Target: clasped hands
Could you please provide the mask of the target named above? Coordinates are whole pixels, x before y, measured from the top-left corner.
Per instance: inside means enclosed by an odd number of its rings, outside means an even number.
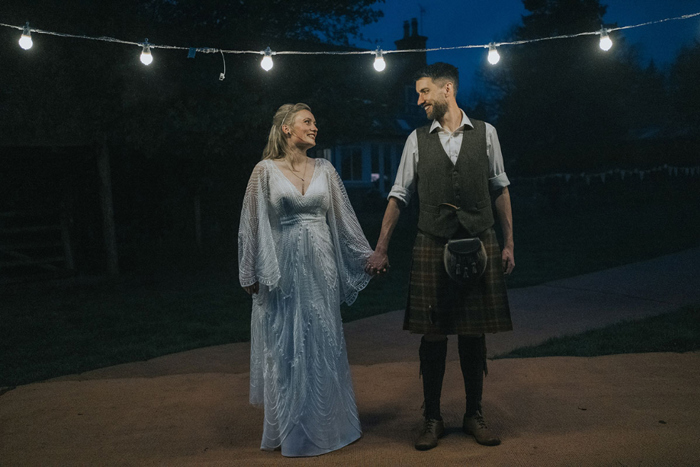
[[[259,291],[259,282],[255,282],[253,285],[249,286],[243,287],[246,292],[250,295],[257,294]]]
[[[390,268],[390,266],[387,254],[375,251],[374,251],[367,261],[365,268],[365,272],[372,276],[379,275],[387,273]]]

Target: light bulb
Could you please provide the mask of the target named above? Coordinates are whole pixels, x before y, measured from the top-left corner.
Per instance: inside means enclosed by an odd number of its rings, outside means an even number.
[[[599,45],[602,50],[604,51],[608,51],[612,47],[613,43],[611,39],[609,37],[607,30],[603,28],[600,33],[600,41]]]
[[[273,68],[272,52],[270,48],[268,46],[264,52],[264,56],[262,60],[261,61],[261,67],[266,71],[268,71]]]
[[[153,61],[153,57],[150,50],[150,46],[147,38],[145,42],[142,46],[143,48],[141,55],[140,56],[140,60],[143,64],[147,66],[151,64]]]
[[[31,38],[31,34],[28,22],[23,28],[23,32],[19,41],[19,46],[25,50],[29,50],[33,46],[33,42]]]
[[[384,59],[383,60],[382,52],[380,48],[377,48],[375,55],[376,55],[375,60],[373,65],[376,71],[380,72],[384,70],[386,67],[386,63]]]
[[[488,62],[492,65],[496,65],[500,60],[500,56],[495,46],[492,42],[489,46],[488,58],[487,56]]]

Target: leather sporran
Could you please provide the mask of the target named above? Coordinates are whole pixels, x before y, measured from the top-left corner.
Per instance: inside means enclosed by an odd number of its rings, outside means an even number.
[[[479,237],[472,238],[449,240],[444,248],[444,266],[449,277],[454,281],[461,284],[472,284],[478,281],[483,274],[486,268],[488,259],[485,248]]]

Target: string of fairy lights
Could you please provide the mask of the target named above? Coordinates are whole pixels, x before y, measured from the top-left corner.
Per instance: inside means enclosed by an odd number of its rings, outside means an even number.
[[[559,179],[566,183],[573,182],[585,182],[588,186],[597,181],[604,184],[612,181],[625,182],[636,180],[642,182],[646,180],[661,176],[672,177],[695,177],[700,176],[700,165],[692,166],[674,166],[666,164],[659,166],[647,169],[610,169],[605,171],[592,173],[588,172],[572,173],[554,173],[533,177],[509,177],[512,182],[541,182]]]
[[[150,43],[148,39],[143,42],[132,42],[103,36],[99,37],[61,33],[33,28],[27,23],[23,26],[0,23],[2,27],[17,29],[22,31],[19,41],[20,47],[25,50],[30,50],[33,46],[32,33],[79,39],[117,43],[126,45],[137,46],[141,48],[140,61],[147,66],[154,62],[152,49],[178,50],[188,50],[188,58],[194,58],[196,53],[220,53],[222,57],[224,70],[219,76],[219,80],[224,80],[226,71],[225,54],[248,54],[263,55],[260,64],[264,70],[269,72],[273,67],[273,56],[278,55],[374,55],[374,69],[379,73],[386,69],[385,55],[396,53],[410,53],[443,51],[469,49],[488,49],[487,60],[491,65],[496,65],[500,60],[499,47],[519,45],[551,40],[569,39],[584,36],[599,35],[599,47],[604,51],[609,51],[614,45],[609,33],[617,31],[648,26],[671,21],[685,20],[700,16],[700,12],[652,21],[633,25],[609,28],[603,27],[599,30],[566,35],[559,35],[525,40],[501,42],[492,42],[488,44],[469,45],[416,49],[383,50],[379,47],[375,50],[333,51],[272,51],[269,46],[264,50],[231,50],[207,47],[184,47]]]

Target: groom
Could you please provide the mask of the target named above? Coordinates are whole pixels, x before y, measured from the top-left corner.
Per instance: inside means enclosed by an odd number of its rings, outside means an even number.
[[[500,439],[489,429],[482,412],[483,377],[486,372],[486,348],[484,334],[512,330],[504,274],[510,274],[515,265],[509,185],[495,128],[488,123],[468,118],[456,102],[459,78],[457,67],[444,63],[435,63],[420,70],[415,77],[418,105],[422,106],[432,123],[412,132],[406,141],[394,186],[390,193],[377,246],[367,265],[367,273],[378,274],[385,272],[389,265],[387,254],[390,239],[403,207],[408,204],[413,193],[417,191],[420,204],[417,236],[414,245],[408,299],[403,328],[423,335],[419,350],[424,397],[424,422],[414,447],[420,451],[435,448],[445,429],[440,408],[448,335],[457,335],[459,356],[466,394],[466,409],[463,420],[463,430],[481,444],[491,446],[500,444]],[[488,258],[486,271],[475,285],[465,286],[451,280],[443,265],[444,248],[448,239],[479,237],[485,246]],[[500,250],[494,229],[492,201],[503,233],[504,248]]]

